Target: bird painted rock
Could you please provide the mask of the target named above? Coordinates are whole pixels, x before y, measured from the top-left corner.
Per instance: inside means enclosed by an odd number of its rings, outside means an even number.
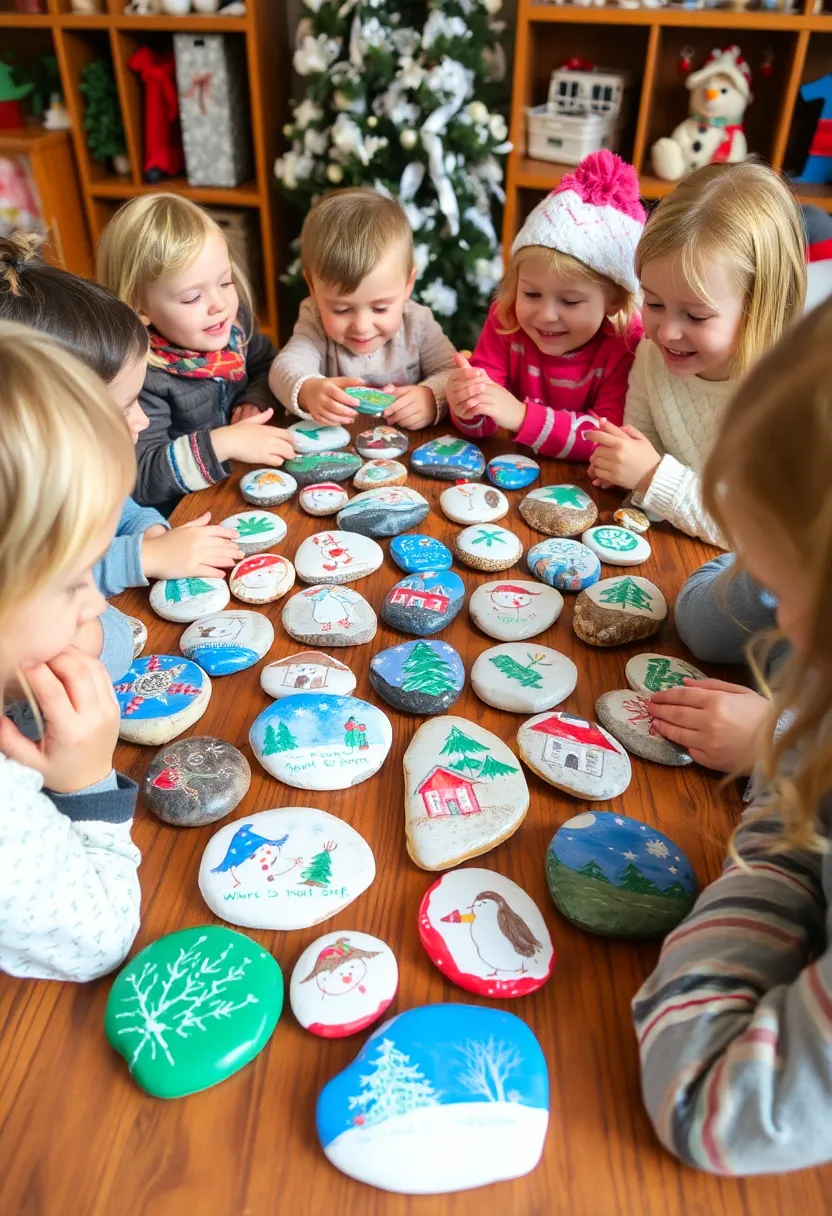
[[[660,589],[649,580],[633,575],[624,575],[599,581],[580,593],[575,603],[573,618],[573,629],[577,636],[589,644],[601,647],[615,646],[649,637],[660,632],[668,614],[668,606]]]
[[[388,459],[373,459],[366,462],[356,474],[352,482],[356,490],[363,491],[371,489],[402,485],[406,482],[408,471],[405,465],[396,460]]]
[[[210,678],[201,667],[189,660],[167,655],[151,655],[135,659],[126,675],[114,685],[121,716],[119,738],[126,742],[157,746],[167,743],[201,718],[209,704],[212,688]]]
[[[482,476],[485,470],[485,459],[479,448],[457,435],[445,435],[428,442],[415,449],[411,454],[411,469],[425,476],[448,481],[456,481],[462,479],[476,480]]]
[[[202,616],[221,611],[226,607],[230,599],[230,589],[224,578],[189,577],[176,579],[159,580],[151,586],[149,598],[150,606],[156,614],[164,619],[180,623],[193,621]]]
[[[579,592],[601,579],[600,558],[581,542],[565,538],[550,538],[531,547],[526,556],[528,568],[536,579],[562,592]]]
[[[465,670],[461,658],[455,649],[443,641],[421,639],[397,645],[374,655],[370,663],[369,678],[373,689],[395,709],[425,715],[444,713],[459,697],[464,686]]]
[[[508,501],[501,491],[490,486],[474,482],[462,482],[448,487],[440,496],[440,505],[444,514],[452,521],[466,525],[496,521],[507,514],[509,507]]]
[[[355,531],[333,530],[314,534],[302,541],[295,554],[295,567],[298,578],[305,583],[319,585],[346,584],[364,578],[379,568],[383,561],[383,551],[376,541]]]
[[[265,665],[260,671],[260,683],[264,691],[276,700],[304,693],[314,692],[333,693],[339,695],[350,695],[356,688],[356,677],[347,665],[320,651],[307,650],[289,655]]]
[[[299,1024],[311,1033],[324,1038],[340,1038],[360,1032],[379,1019],[392,1002],[398,986],[398,968],[395,956],[389,946],[380,939],[364,933],[339,929],[316,939],[301,954],[292,973],[289,992],[291,1008]]]
[[[243,498],[256,507],[269,507],[279,505],[291,498],[298,488],[298,482],[283,470],[265,468],[252,470],[244,473],[240,480],[240,491]]]
[[[337,519],[338,526],[369,537],[382,537],[395,535],[408,530],[423,521],[429,513],[429,503],[418,491],[406,486],[391,486],[386,488],[369,489],[355,496],[338,512]]]
[[[398,535],[391,540],[389,548],[390,556],[399,568],[408,573],[422,573],[428,571],[439,571],[450,569],[453,561],[453,556],[448,548],[442,542],[424,534]]]
[[[476,570],[489,571],[498,571],[507,569],[517,563],[522,556],[523,548],[520,539],[512,532],[495,524],[489,525],[473,525],[463,529],[454,539],[454,554],[464,564]]]
[[[281,517],[269,511],[255,509],[236,513],[221,520],[222,526],[236,530],[238,534],[238,544],[243,553],[247,556],[269,549],[281,542],[287,534],[287,525]]]
[[[220,612],[198,619],[185,629],[180,639],[181,652],[197,663],[212,676],[216,677],[236,673],[254,665],[268,652],[274,641],[274,628],[270,620],[262,613],[244,610]]]
[[[518,713],[536,713],[560,703],[573,692],[577,683],[578,669],[570,658],[551,648],[535,644],[508,642],[485,650],[476,659],[471,670],[471,684],[480,700],[496,708]]]
[[[592,550],[604,564],[619,566],[633,566],[641,564],[650,558],[652,550],[650,544],[643,537],[628,529],[614,525],[597,525],[586,530],[581,537],[582,543]]]
[[[520,514],[531,527],[548,535],[562,537],[572,537],[584,531],[594,523],[598,516],[597,506],[587,493],[578,486],[570,484],[560,484],[536,488],[523,498],[519,505]]]
[[[271,553],[262,553],[242,559],[233,569],[229,578],[232,594],[240,601],[253,604],[261,604],[273,602],[283,597],[291,589],[295,582],[295,570],[293,564],[285,557]]]
[[[164,822],[181,827],[193,827],[215,822],[230,813],[241,801],[249,789],[251,778],[250,766],[244,755],[230,743],[211,737],[188,737],[162,748],[154,757],[145,775],[142,790],[145,805]]]
[[[357,591],[345,586],[317,584],[295,594],[284,606],[281,619],[283,627],[290,637],[309,646],[344,647],[361,645],[373,639],[377,629],[377,617],[370,604]]]
[[[325,451],[335,451],[347,447],[351,440],[350,432],[341,425],[322,425],[312,420],[303,420],[290,425],[288,429],[295,452],[299,455]]]
[[[396,428],[384,425],[380,425],[359,433],[356,438],[355,443],[357,452],[367,460],[390,458],[395,458],[407,452],[409,445],[408,436]]]
[[[524,488],[533,483],[539,475],[540,467],[538,463],[529,457],[518,454],[508,454],[494,458],[488,462],[486,473],[489,481],[503,490],[512,490]]]
[[[442,630],[456,617],[463,605],[465,589],[462,579],[452,569],[438,572],[424,572],[411,574],[394,585],[388,592],[382,604],[381,612],[382,618],[388,625],[403,632],[423,636],[429,636]]]
[[[525,640],[546,630],[558,619],[563,607],[563,597],[556,589],[528,581],[519,580],[503,581],[498,580],[480,584],[473,592],[468,603],[469,615],[476,625],[486,634],[501,641],[512,642]]]

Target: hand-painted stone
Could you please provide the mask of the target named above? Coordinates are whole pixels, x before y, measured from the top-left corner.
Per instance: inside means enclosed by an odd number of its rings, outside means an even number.
[[[285,471],[294,478],[299,486],[303,487],[309,485],[328,481],[341,482],[351,479],[362,465],[360,456],[344,451],[312,453],[294,457],[285,463]]]
[[[446,873],[431,886],[423,898],[419,912],[419,937],[428,955],[441,972],[463,989],[491,998],[513,998],[526,995],[542,987],[548,980],[554,967],[555,955],[549,932],[541,912],[528,894],[511,880],[494,871],[478,868],[464,868]]]
[[[611,812],[584,812],[565,822],[556,833],[549,846],[546,863],[548,888],[555,906],[571,922],[591,932],[608,936],[639,938],[664,935],[677,926],[692,908],[697,892],[696,876],[686,856],[671,839],[643,822]]]
[[[218,917],[239,926],[287,931],[309,927],[338,914],[371,885],[375,876],[375,863],[371,849],[358,832],[341,819],[316,808],[288,807],[249,815],[225,825],[207,843],[199,870],[199,887],[206,904]]]
[[[464,688],[465,671],[461,658],[455,649],[446,643],[438,641],[417,640],[405,643],[380,652],[373,657],[370,664],[369,677],[372,687],[387,702],[397,709],[424,715],[443,713],[455,703]]]
[[[233,514],[222,521],[222,526],[238,530],[238,545],[247,556],[266,550],[280,543],[287,535],[287,525],[281,517],[265,510],[251,510]]]
[[[189,660],[167,655],[152,655],[135,659],[125,677],[114,685],[121,716],[119,737],[122,741],[160,747],[177,736],[203,716],[211,696],[211,681],[203,669]]]
[[[523,821],[529,804],[529,792],[519,761],[501,739],[469,720],[445,715],[424,723],[413,737],[403,759],[405,786],[405,820],[408,852],[415,863],[425,870],[444,870],[491,850],[512,835]]]
[[[650,519],[644,511],[635,507],[622,507],[614,512],[613,519],[616,524],[637,534],[647,533],[651,525]]]
[[[463,605],[465,588],[462,580],[453,570],[415,573],[397,582],[386,595],[381,608],[382,619],[391,626],[403,632],[421,636],[429,636],[445,628],[456,616]]]
[[[299,504],[307,514],[317,517],[334,515],[345,506],[349,499],[349,494],[344,487],[334,482],[324,482],[307,485],[299,493]]]
[[[598,513],[596,504],[584,490],[573,484],[561,484],[542,487],[533,490],[520,501],[519,510],[525,521],[532,527],[551,536],[570,537],[583,532],[595,522]]]
[[[666,656],[648,652],[643,652],[632,657],[626,665],[625,674],[629,685],[634,691],[648,696],[653,693],[666,691],[672,688],[683,686],[686,679],[700,680],[706,678],[704,673],[685,661],[673,656]]]
[[[440,496],[440,505],[445,515],[454,522],[465,524],[489,523],[499,519],[507,514],[509,507],[508,501],[501,491],[480,483],[464,482],[448,487]]]
[[[265,468],[248,471],[242,476],[239,484],[242,497],[248,502],[259,507],[277,506],[291,498],[297,489],[298,482],[283,470]]]
[[[422,534],[393,537],[389,548],[390,556],[401,569],[408,573],[445,570],[451,567],[453,559],[451,552],[443,543],[432,537]]]
[[[156,581],[151,588],[149,598],[151,608],[164,619],[176,622],[191,622],[202,616],[224,609],[230,600],[230,590],[225,580],[220,578],[189,577]]]
[[[347,647],[364,644],[375,636],[377,625],[376,614],[368,602],[357,592],[347,587],[318,584],[294,595],[284,606],[281,619],[284,630],[295,640],[310,646]]]
[[[353,486],[360,491],[376,488],[403,485],[407,479],[407,467],[397,461],[389,459],[373,459],[366,462],[353,478]]]
[[[482,584],[476,588],[469,599],[468,608],[470,617],[485,634],[503,641],[519,641],[535,636],[551,626],[560,615],[563,605],[563,598],[557,590],[527,581],[506,582],[498,580]]]
[[[647,700],[630,689],[613,691],[603,694],[596,702],[596,715],[605,728],[632,754],[657,763],[678,767],[692,763],[692,757],[681,747],[661,735],[654,727]]]
[[[407,452],[409,445],[408,437],[401,431],[393,427],[380,425],[360,433],[356,438],[355,445],[358,453],[366,459],[395,458]]]
[[[536,713],[560,703],[573,692],[577,683],[578,669],[571,660],[555,650],[543,646],[520,643],[506,643],[486,650],[478,656],[471,670],[471,683],[478,697],[489,705],[511,712]]]
[[[229,814],[242,800],[250,787],[251,771],[245,756],[231,744],[212,737],[189,737],[166,746],[154,756],[145,776],[142,790],[145,805],[163,821],[176,826],[193,827],[215,822]]]
[[[406,531],[422,522],[429,513],[429,503],[417,490],[403,486],[368,490],[355,496],[339,512],[337,518],[338,526],[371,537],[389,536]]]
[[[346,789],[365,781],[376,773],[384,763],[392,741],[392,728],[386,715],[376,707],[358,698],[319,693],[302,693],[274,702],[257,717],[250,728],[249,739],[253,751],[264,768],[278,780],[296,788],[314,790]]]
[[[529,457],[518,454],[508,454],[494,458],[488,462],[486,473],[489,481],[504,490],[513,490],[525,488],[536,480],[540,472],[540,467],[538,463]]]
[[[581,592],[576,601],[573,619],[573,628],[578,637],[590,644],[602,647],[615,646],[649,637],[660,632],[668,614],[667,604],[659,588],[651,582],[638,576],[628,575],[602,580]]]
[[[632,566],[641,564],[649,558],[652,552],[650,544],[640,536],[628,529],[612,525],[599,525],[586,530],[582,536],[582,542],[597,555],[602,562],[609,565]]]
[[[137,618],[128,616],[127,620],[131,630],[133,649],[133,658],[138,657],[144,649],[147,642],[148,633],[147,628],[143,621]]]
[[[356,686],[356,677],[347,665],[319,651],[308,650],[293,654],[268,664],[261,669],[260,682],[264,691],[276,700],[301,693],[320,692],[345,696],[352,693]]]
[[[607,800],[622,794],[630,783],[632,772],[628,755],[616,740],[601,727],[565,711],[546,711],[529,719],[521,725],[517,737],[521,757],[528,766],[544,780],[557,788],[590,800]]]
[[[459,560],[473,569],[485,571],[497,571],[507,569],[517,563],[522,556],[523,548],[519,537],[507,529],[493,525],[472,525],[458,533],[454,541],[454,553]]]
[[[364,578],[379,568],[383,561],[383,550],[373,539],[353,531],[334,530],[307,537],[296,550],[295,563],[297,575],[303,582],[311,584],[345,584]]]
[[[277,601],[291,589],[295,582],[295,568],[286,557],[270,553],[261,553],[244,559],[235,566],[230,575],[230,587],[233,595],[244,603],[261,604]]]
[[[359,1032],[379,1019],[392,1002],[398,986],[398,967],[392,949],[380,939],[361,932],[337,930],[320,937],[306,948],[295,965],[290,984],[290,1001],[292,1010],[299,1024],[312,1033],[324,1038],[342,1038]]]
[[[197,663],[210,675],[216,677],[236,673],[254,665],[268,652],[274,641],[274,628],[270,620],[261,613],[243,610],[221,612],[199,619],[188,626],[180,638],[180,648],[185,656]]]
[[[283,1006],[283,980],[277,961],[249,937],[220,926],[197,926],[166,935],[140,951],[117,975],[107,1000],[104,1029],[111,1046],[125,1059],[134,1081],[146,1092],[158,1098],[175,1098],[205,1090],[238,1072],[264,1048],[276,1026]]]
[[[655,512],[644,506],[636,507],[633,501],[633,491],[625,496],[620,509],[630,511],[636,511],[643,515],[647,518],[649,524],[653,524],[662,521],[662,516]]]
[[[539,1044],[529,1027],[516,1016],[489,1008],[459,1004],[436,1004],[408,1010],[387,1022],[370,1037],[351,1065],[328,1083],[318,1097],[316,1116],[318,1138],[329,1161],[345,1175],[388,1192],[417,1195],[455,1192],[523,1176],[533,1170],[541,1159],[547,1131],[549,1102],[547,1065]]]
[[[357,413],[376,416],[383,414],[384,410],[396,402],[396,397],[392,394],[386,393],[372,387],[357,386],[349,387],[344,390],[347,395],[355,399]]]
[[[421,445],[411,453],[411,468],[425,476],[442,480],[455,481],[461,479],[475,480],[483,475],[485,468],[485,459],[479,448],[456,435],[445,435]]]
[[[341,425],[322,425],[312,420],[303,420],[293,424],[288,427],[294,449],[298,455],[321,452],[331,452],[347,447],[351,440],[350,432]]]
[[[599,580],[601,572],[599,557],[580,542],[563,538],[553,538],[534,545],[527,553],[527,562],[530,572],[540,581],[561,591],[579,592]]]

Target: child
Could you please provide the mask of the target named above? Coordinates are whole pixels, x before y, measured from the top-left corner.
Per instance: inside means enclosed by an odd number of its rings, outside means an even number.
[[[736,549],[738,564],[775,596],[778,627],[794,650],[778,673],[761,768],[766,784],[738,830],[722,876],[702,893],[691,915],[665,941],[657,968],[632,1004],[640,1045],[644,1099],[662,1143],[688,1163],[718,1173],[739,1175],[781,1171],[821,1164],[832,1159],[832,954],[829,937],[832,884],[832,642],[828,607],[832,590],[832,520],[828,475],[832,462],[832,394],[829,377],[829,351],[832,346],[832,302],[807,316],[751,373],[730,402],[703,476],[703,505]],[[771,729],[776,718],[786,726],[775,735]]]
[[[792,191],[776,173],[762,164],[748,163],[708,165],[684,179],[650,216],[636,254],[636,269],[641,280],[646,341],[641,344],[630,377],[623,428],[604,421],[591,437],[598,445],[590,461],[590,475],[597,486],[618,485],[635,492],[632,501],[683,531],[716,545],[723,544],[718,531],[702,510],[699,475],[737,382],[802,311],[807,284],[802,217]]]
[[[628,376],[642,328],[635,311],[636,280],[633,257],[645,221],[635,170],[608,150],[588,155],[531,214],[513,243],[511,260],[469,365],[461,355],[457,357],[458,368],[449,379],[447,390],[454,423],[463,434],[476,438],[491,436],[501,426],[515,433],[516,441],[545,456],[587,461],[594,447],[586,437],[604,416],[618,423],[622,420]]]
[[[202,489],[229,476],[231,460],[276,467],[294,454],[288,433],[267,425],[273,415],[274,400],[268,388],[267,373],[275,354],[274,346],[260,333],[253,316],[248,287],[217,224],[196,204],[173,194],[148,194],[129,201],[117,212],[102,235],[97,259],[100,281],[138,313],[150,330],[150,364],[139,400],[149,423],[137,439],[138,478],[135,496],[139,503],[171,508],[183,493]]]
[[[121,507],[135,474],[135,458],[128,430],[101,381],[50,337],[18,325],[0,321],[0,415],[2,422],[0,483],[0,699],[26,691],[35,699],[45,723],[42,743],[26,740],[9,719],[0,715],[0,969],[18,976],[84,981],[108,973],[124,959],[138,929],[140,894],[137,872],[140,856],[130,837],[137,786],[111,769],[118,734],[119,711],[105,667],[72,644],[79,630],[105,608],[93,579],[92,568],[110,544]]]
[[[428,308],[410,300],[416,277],[412,229],[400,204],[372,190],[355,188],[331,192],[314,204],[304,222],[301,237],[301,262],[311,297],[303,302],[292,338],[275,359],[269,379],[272,390],[288,411],[326,425],[347,424],[356,417],[355,402],[343,389],[364,384],[392,393],[397,401],[384,411],[384,421],[413,431],[440,420],[446,411],[445,382],[453,364],[454,349]]]

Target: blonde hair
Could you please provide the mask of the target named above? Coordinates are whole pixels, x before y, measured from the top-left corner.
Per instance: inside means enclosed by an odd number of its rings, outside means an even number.
[[[372,271],[387,251],[398,242],[404,246],[406,276],[410,276],[414,266],[413,233],[405,212],[399,203],[371,189],[351,188],[328,193],[314,203],[304,222],[301,234],[301,263],[306,276],[336,288],[340,294],[352,293]]]
[[[573,256],[545,246],[525,246],[512,255],[496,295],[497,318],[505,334],[515,333],[520,327],[515,313],[520,271],[523,265],[532,262],[539,262],[547,273],[566,279],[587,280],[615,299],[616,307],[607,318],[618,335],[626,333],[636,308],[635,296],[623,287],[602,275]]]
[[[676,259],[683,278],[703,301],[710,304],[702,279],[703,265],[709,261],[725,265],[735,277],[744,298],[737,345],[731,368],[731,378],[742,375],[779,340],[785,329],[803,312],[806,288],[806,263],[804,230],[801,212],[792,189],[775,171],[760,163],[746,162],[734,164],[710,164],[685,177],[661,202],[649,218],[636,250],[635,269],[640,278],[645,264],[661,257]]]
[[[829,628],[829,605],[832,600],[832,496],[829,491],[829,472],[832,467],[832,380],[829,369],[829,352],[832,347],[832,300],[810,313],[742,382],[724,416],[720,432],[703,473],[703,504],[732,543],[743,519],[753,518],[758,529],[770,529],[774,544],[790,549],[805,581],[809,610],[805,646],[792,653],[774,682],[772,718],[764,747],[763,772],[773,785],[789,842],[819,847],[814,818],[822,797],[832,789],[832,633]],[[752,641],[751,658],[757,672],[774,646],[785,637],[775,629]],[[774,735],[774,723],[790,710],[787,724]],[[796,749],[797,763],[786,762],[790,749]]]

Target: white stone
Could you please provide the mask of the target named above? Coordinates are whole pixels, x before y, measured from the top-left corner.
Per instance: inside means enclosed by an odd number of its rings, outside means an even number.
[[[647,699],[630,689],[608,691],[596,701],[595,711],[599,720],[613,736],[632,754],[653,762],[678,767],[692,763],[692,757],[681,747],[654,730]]]
[[[262,553],[245,558],[236,565],[230,574],[230,586],[233,596],[246,603],[261,604],[273,602],[283,597],[291,589],[295,582],[295,568],[286,557],[270,553]]]
[[[501,641],[521,641],[535,636],[550,627],[560,616],[564,601],[560,592],[546,585],[526,580],[496,581],[480,584],[473,592],[468,603],[468,610],[472,620],[484,633]]]
[[[248,502],[256,506],[268,507],[278,505],[288,500],[297,491],[297,482],[295,478],[281,470],[270,468],[249,470],[242,476],[239,484],[242,497]]]
[[[169,580],[160,580],[154,583],[149,594],[150,605],[156,614],[164,619],[176,622],[191,622],[201,617],[224,609],[231,599],[229,587],[224,579],[194,577]]]
[[[379,458],[367,461],[358,471],[353,479],[353,486],[360,491],[404,484],[407,478],[408,471],[405,465],[396,460]]]
[[[471,568],[486,571],[496,571],[506,569],[516,564],[522,556],[523,548],[521,541],[514,533],[498,525],[473,525],[458,533],[454,542],[454,552],[458,559]]]
[[[334,451],[348,446],[351,440],[350,432],[340,425],[321,425],[312,420],[302,420],[289,426],[288,429],[295,452],[300,455],[325,451]]]
[[[281,517],[269,511],[258,509],[254,509],[233,514],[221,521],[222,526],[238,530],[239,547],[247,556],[270,548],[279,543],[286,537],[287,525]]]
[[[452,521],[466,525],[496,521],[507,514],[509,506],[506,496],[492,485],[468,482],[451,486],[440,494],[440,505],[445,515]]]
[[[627,529],[614,525],[597,525],[586,530],[581,537],[582,542],[599,557],[602,562],[609,565],[626,566],[634,566],[644,563],[651,555],[651,546],[643,537]]]
[[[274,642],[274,628],[270,620],[261,613],[244,610],[230,610],[200,618],[187,627],[180,638],[180,650],[214,677],[232,674],[252,666],[266,654]]]
[[[323,1038],[339,1038],[359,1032],[377,1020],[393,1000],[398,986],[398,968],[395,956],[389,946],[380,939],[359,931],[339,929],[319,937],[304,950],[294,967],[289,988],[289,1000],[293,1014],[302,1027]]]
[[[350,500],[347,490],[341,485],[337,483],[314,483],[302,489],[299,496],[299,502],[303,510],[308,514],[318,517],[334,515]]]
[[[575,690],[578,674],[577,667],[569,658],[548,647],[521,643],[507,643],[488,649],[478,656],[471,669],[471,684],[479,698],[491,706],[511,712],[536,713],[560,703]]]
[[[139,656],[146,646],[148,634],[147,627],[139,618],[127,616],[127,620],[131,630],[133,646],[133,657],[135,658]]]
[[[603,728],[566,711],[551,710],[538,714],[522,724],[516,737],[523,761],[543,779],[557,788],[590,800],[609,800],[624,792],[631,781],[631,767],[628,755],[618,742]]]
[[[408,451],[409,444],[408,437],[397,428],[381,425],[366,431],[360,432],[356,438],[355,446],[359,454],[368,460],[398,457]]]
[[[603,647],[623,644],[652,636],[660,631],[668,614],[668,606],[662,593],[656,585],[642,577],[628,574],[602,580],[584,589],[577,598],[573,615],[573,631],[586,643]]]
[[[354,532],[334,530],[316,534],[304,540],[298,548],[295,557],[296,572],[301,581],[310,584],[343,584],[353,582],[370,575],[383,564],[383,551],[375,540]]]
[[[625,675],[630,686],[634,691],[648,696],[655,692],[666,691],[671,688],[681,686],[686,678],[697,680],[706,679],[705,673],[685,661],[674,656],[666,656],[650,652],[643,652],[632,657],[626,664]]]
[[[282,614],[282,624],[289,636],[300,642],[311,646],[344,647],[360,645],[374,638],[377,628],[377,617],[369,603],[357,592],[348,587],[316,585],[295,594],[285,605]]]
[[[356,686],[356,677],[347,665],[320,651],[306,650],[274,661],[261,668],[260,683],[265,692],[276,700],[289,696],[309,692],[322,692],[345,696],[352,693]]]

